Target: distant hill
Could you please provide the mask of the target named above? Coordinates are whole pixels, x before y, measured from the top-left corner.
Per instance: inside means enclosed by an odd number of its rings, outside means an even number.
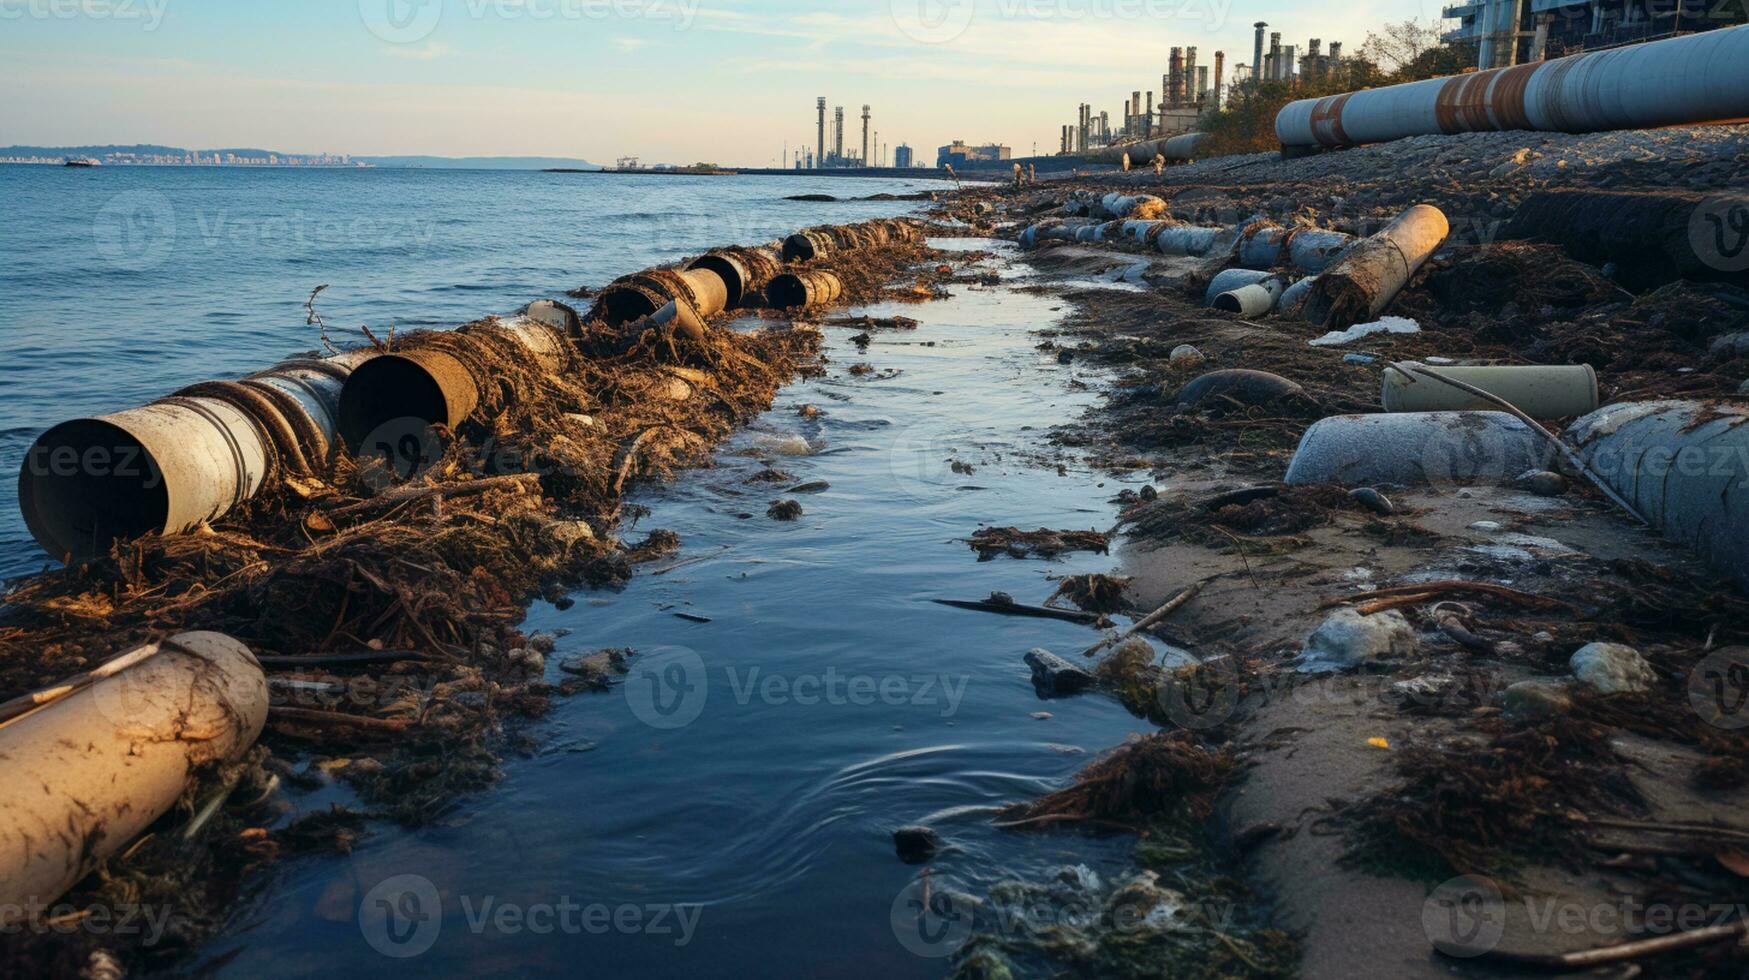
[[[352,160],[387,168],[475,169],[536,170],[551,168],[598,170],[600,166],[579,158],[498,156],[490,157],[446,157],[422,155],[401,156],[355,156]],[[0,147],[0,157],[95,157],[101,159],[113,154],[130,154],[136,156],[182,157],[191,152],[186,148],[147,144],[132,145],[32,146],[19,145]],[[273,155],[281,157],[315,157],[321,154],[287,152],[253,148],[204,148],[192,152],[203,156],[233,154],[238,157],[263,158]]]

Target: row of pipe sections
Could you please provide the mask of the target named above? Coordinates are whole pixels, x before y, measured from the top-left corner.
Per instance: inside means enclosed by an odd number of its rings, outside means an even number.
[[[1191,162],[1199,158],[1205,150],[1210,134],[1199,132],[1190,132],[1169,137],[1106,147],[1083,154],[1080,158],[1092,163],[1120,164],[1126,155],[1134,166],[1146,166],[1158,156],[1171,163]]]
[[[1749,63],[1749,27],[1744,25],[1521,65],[1292,102],[1278,113],[1275,130],[1286,154],[1375,143],[1422,135],[1518,130],[1579,133],[1744,120],[1749,117],[1749,84],[1745,84],[1744,65]]]
[[[366,348],[329,357],[292,360],[238,381],[206,381],[144,407],[58,424],[41,435],[26,455],[19,476],[20,508],[31,534],[53,556],[78,560],[105,553],[112,543],[153,533],[178,534],[219,518],[279,479],[321,477],[344,447],[360,454],[406,436],[396,421],[457,427],[473,414],[490,379],[474,377],[467,352],[514,345],[519,354],[549,374],[562,370],[586,321],[599,321],[617,329],[643,320],[702,340],[707,319],[729,310],[764,305],[785,309],[831,304],[843,294],[842,283],[829,269],[791,266],[847,256],[859,249],[921,240],[920,228],[905,219],[883,219],[855,225],[811,228],[766,246],[717,248],[677,267],[650,269],[616,280],[603,289],[586,317],[560,301],[538,300],[516,316],[492,320],[447,334],[445,343],[390,353]]]

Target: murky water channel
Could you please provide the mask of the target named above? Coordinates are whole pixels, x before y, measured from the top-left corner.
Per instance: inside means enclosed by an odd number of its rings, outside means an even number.
[[[852,330],[827,327],[828,375],[787,388],[774,409],[716,454],[720,465],[644,491],[635,500],[652,510],[639,529],[670,528],[685,542],[678,558],[646,567],[622,593],[581,593],[572,609],[536,608],[528,630],[569,630],[549,663],[606,647],[635,647],[632,675],[611,693],[563,700],[540,728],[540,754],[509,763],[503,785],[468,802],[440,825],[409,833],[383,826],[349,858],[294,863],[264,901],[207,948],[203,968],[227,976],[498,973],[520,975],[940,977],[949,947],[898,935],[891,913],[919,872],[896,859],[889,834],[900,825],[929,822],[951,842],[932,865],[932,882],[979,893],[995,880],[1077,862],[1108,871],[1128,858],[1128,842],[994,831],[988,809],[1056,787],[1096,754],[1146,726],[1102,696],[1040,702],[1021,656],[1036,645],[1071,654],[1092,639],[1085,626],[957,611],[930,602],[1007,591],[1023,602],[1042,602],[1060,575],[1109,568],[1111,559],[1087,554],[1056,562],[977,559],[964,540],[983,523],[1102,529],[1111,525],[1118,483],[1052,451],[1045,432],[1091,403],[1093,393],[1070,384],[1083,370],[1035,350],[1036,330],[1057,322],[1059,301],[1014,290],[1007,269],[1003,286],[959,290],[949,301],[853,311],[920,318],[916,332],[877,331],[866,353],[851,344]],[[768,519],[768,504],[787,496],[802,502],[806,514],[791,524]],[[791,474],[783,483],[747,482],[768,463]],[[788,486],[825,481],[824,492],[784,494]],[[974,240],[945,247],[1004,249],[1002,244]],[[857,378],[847,368],[861,361],[878,370]]]

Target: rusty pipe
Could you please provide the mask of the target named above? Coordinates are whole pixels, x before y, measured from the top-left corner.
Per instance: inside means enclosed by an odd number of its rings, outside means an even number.
[[[1749,118],[1749,86],[1743,83],[1742,66],[1749,63],[1749,26],[1737,26],[1551,60],[1293,102],[1278,113],[1275,131],[1284,150],[1362,145],[1422,135],[1515,130],[1580,133],[1704,123]]]
[[[649,269],[617,279],[602,290],[592,315],[613,327],[651,316],[671,300],[684,299],[703,316],[708,317],[727,309],[730,287],[723,276],[713,268],[696,267],[687,269]]]
[[[774,278],[767,289],[767,300],[773,308],[783,309],[829,305],[841,296],[843,289],[841,281],[834,273],[817,270],[792,273],[787,273]]]
[[[132,664],[105,677],[101,668],[63,695],[0,726],[0,757],[6,760],[7,774],[0,787],[0,925],[14,925],[8,917],[26,907],[48,905],[169,811],[202,774],[235,761],[254,743],[266,722],[269,700],[265,677],[251,650],[236,640],[218,633],[186,633],[123,656]]]
[[[703,269],[716,273],[723,281],[727,292],[725,309],[735,309],[759,294],[770,280],[782,270],[783,258],[780,250],[771,246],[748,247],[731,247],[715,249],[689,263],[688,270]]]
[[[1446,216],[1433,206],[1423,204],[1410,207],[1378,233],[1358,243],[1316,279],[1307,298],[1303,312],[1309,322],[1336,330],[1377,318],[1450,233]]]

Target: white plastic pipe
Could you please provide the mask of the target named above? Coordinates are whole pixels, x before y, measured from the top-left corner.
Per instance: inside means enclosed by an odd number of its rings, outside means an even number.
[[[1536,419],[1570,418],[1596,411],[1600,400],[1597,373],[1588,365],[1480,365],[1436,367],[1437,373],[1493,394]],[[1381,402],[1387,412],[1494,410],[1497,406],[1460,389],[1434,380],[1408,376],[1392,367],[1384,369]]]
[[[1262,316],[1275,308],[1286,287],[1285,280],[1279,276],[1273,276],[1259,282],[1224,292],[1215,297],[1211,307],[1221,311],[1239,313],[1245,316]]]
[[[1421,135],[1487,131],[1522,130],[1580,133],[1735,120],[1749,117],[1749,84],[1745,83],[1744,66],[1749,63],[1749,26],[1739,26],[1535,63],[1293,102],[1279,112],[1275,128],[1283,148],[1355,146]]]
[[[104,859],[118,851],[176,804],[199,773],[236,760],[255,742],[265,724],[269,701],[264,674],[251,651],[239,641],[217,633],[188,633],[174,637],[130,666],[0,726],[0,756],[6,767],[0,787],[0,925],[11,925],[6,912],[53,903]]]
[[[1249,286],[1263,284],[1280,278],[1271,272],[1255,270],[1234,268],[1224,270],[1212,278],[1205,292],[1204,306],[1214,306],[1218,298],[1227,293]]]

